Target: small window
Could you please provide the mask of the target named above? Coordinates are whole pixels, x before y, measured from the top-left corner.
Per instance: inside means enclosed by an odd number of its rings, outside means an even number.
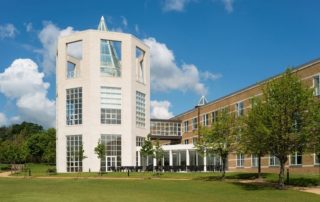
[[[143,146],[145,138],[144,137],[136,136],[136,146]]]
[[[185,141],[184,139],[184,144],[189,144],[189,140],[187,138]]]
[[[315,152],[314,157],[314,164],[316,165],[320,165],[320,154],[316,154]]]
[[[203,126],[208,126],[209,124],[209,114],[204,114],[202,117],[202,122]]]
[[[252,158],[251,161],[252,167],[258,167],[258,155],[254,154],[252,154]]]
[[[184,132],[188,132],[189,122],[188,121],[184,121]]]
[[[218,119],[218,111],[214,111],[213,113],[212,111],[212,123],[215,123]]]
[[[198,118],[193,118],[192,121],[192,129],[195,130],[198,128]]]
[[[243,116],[244,114],[244,103],[243,102],[239,102],[238,104],[237,102],[235,108],[236,106],[236,110],[237,116]]]
[[[237,157],[236,162],[236,167],[244,167],[244,154],[240,153],[238,153],[236,159]]]
[[[270,155],[269,162],[269,166],[279,166],[280,165],[280,161],[279,160],[276,156],[272,155]]]
[[[290,156],[290,165],[294,166],[301,165],[302,165],[302,154],[298,152],[296,152]]]
[[[195,136],[193,139],[192,137],[193,144],[196,145],[197,143],[197,138]]]

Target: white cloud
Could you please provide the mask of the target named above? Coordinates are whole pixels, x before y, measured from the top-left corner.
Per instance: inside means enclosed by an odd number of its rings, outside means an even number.
[[[136,23],[134,27],[136,33],[140,33],[140,30],[138,25]]]
[[[30,21],[29,23],[26,23],[24,24],[26,28],[26,31],[29,32],[33,31],[33,25]]]
[[[47,127],[53,127],[55,124],[55,104],[54,100],[49,100],[47,97],[47,92],[49,87],[49,83],[43,81],[44,74],[38,71],[38,66],[30,59],[17,59],[2,73],[0,73],[0,92],[10,99],[16,100],[16,104],[21,117],[13,117],[13,121],[17,121],[21,120],[32,121],[43,125]]]
[[[3,126],[7,125],[8,124],[8,120],[5,114],[1,113],[0,114],[0,127]]]
[[[222,0],[222,2],[224,5],[225,9],[228,13],[232,13],[234,9],[233,10],[233,6],[234,0]]]
[[[143,40],[150,48],[151,80],[151,86],[153,90],[157,91],[161,91],[178,90],[184,92],[191,90],[195,92],[200,95],[204,95],[207,93],[207,89],[201,81],[202,78],[206,79],[212,79],[218,76],[214,76],[214,74],[207,72],[201,73],[195,65],[191,64],[182,64],[180,67],[176,64],[174,54],[166,45],[155,40],[157,39],[151,37]]]
[[[9,38],[14,38],[18,32],[18,31],[14,25],[9,23],[10,24],[0,25],[0,39]]]
[[[216,74],[206,71],[201,73],[201,77],[206,80],[211,80],[213,81],[218,79],[222,77],[222,74],[218,73]]]
[[[128,22],[126,18],[123,16],[121,16],[122,20],[122,23],[124,27],[127,27],[128,26]]]
[[[38,37],[42,45],[42,49],[36,51],[42,55],[43,62],[42,60],[42,65],[46,74],[54,73],[55,71],[55,64],[56,52],[58,37],[61,36],[66,36],[76,32],[73,28],[74,27],[68,27],[64,29],[61,29],[52,23],[50,22],[45,22],[43,28],[38,35]]]
[[[173,113],[169,111],[170,106],[171,108],[171,104],[170,102],[166,100],[162,101],[153,100],[150,104],[151,106],[151,118],[165,119],[169,119],[169,118],[173,117]]]
[[[166,11],[177,11],[179,12],[183,11],[186,5],[187,4],[191,2],[191,0],[164,0],[163,6],[163,10]]]

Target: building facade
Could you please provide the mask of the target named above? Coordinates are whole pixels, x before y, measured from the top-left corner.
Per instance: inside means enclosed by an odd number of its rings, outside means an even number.
[[[56,114],[57,144],[57,172],[76,172],[81,171],[86,172],[90,171],[97,172],[101,170],[106,171],[116,167],[136,165],[136,141],[146,137],[150,130],[150,79],[149,48],[140,40],[129,34],[113,32],[108,31],[102,16],[98,30],[85,30],[67,36],[59,37],[56,60]],[[100,160],[94,150],[99,141],[105,146],[107,156]]]
[[[165,139],[165,135],[161,139],[164,144],[163,148],[169,155],[168,160],[173,159],[172,153],[176,152],[183,156],[178,163],[174,163],[175,160],[169,161],[171,166],[178,165],[182,165],[188,168],[196,165],[201,167],[204,170],[212,170],[221,165],[221,161],[218,156],[202,155],[198,154],[193,146],[198,139],[198,131],[199,125],[210,127],[217,117],[220,112],[227,109],[231,113],[235,113],[239,116],[244,116],[251,107],[251,99],[262,95],[262,89],[265,83],[269,80],[278,77],[276,76],[258,83],[210,102],[207,102],[204,97],[201,98],[197,106],[188,111],[174,117],[168,121],[180,122],[181,126],[181,140],[179,145],[173,145],[176,143],[169,139]],[[318,59],[302,65],[298,67],[294,68],[293,72],[307,85],[314,89],[314,96],[319,97],[320,99],[320,59]],[[293,172],[311,172],[315,173],[319,172],[319,160],[314,153],[295,153],[290,155],[286,166]],[[228,156],[227,169],[230,171],[256,171],[258,164],[258,157],[252,154],[244,154],[234,151]],[[279,172],[279,161],[274,155],[267,155],[262,158],[262,172]],[[195,158],[194,162],[187,158]],[[157,139],[158,137],[154,135],[153,139]],[[153,121],[151,119],[151,125],[153,125]]]

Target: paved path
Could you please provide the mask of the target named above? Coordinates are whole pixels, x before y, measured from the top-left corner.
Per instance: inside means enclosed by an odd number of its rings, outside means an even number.
[[[0,177],[10,177],[11,172],[10,171],[8,172],[4,172],[0,173]]]

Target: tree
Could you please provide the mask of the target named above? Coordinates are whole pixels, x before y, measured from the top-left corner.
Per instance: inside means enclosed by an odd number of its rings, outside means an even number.
[[[221,157],[222,163],[222,180],[225,176],[226,164],[229,153],[230,152],[235,149],[235,143],[237,131],[236,126],[236,122],[234,114],[229,113],[227,110],[222,110],[218,115],[217,120],[211,124],[211,127],[199,127],[200,133],[200,137],[198,142],[196,146],[198,151],[202,152],[217,154]]]
[[[164,151],[161,146],[159,140],[157,139],[154,150],[154,156],[156,160],[157,164],[156,166],[158,167],[160,165],[161,167],[161,160],[164,156]],[[160,164],[159,162],[160,160]],[[159,172],[159,169],[158,170]]]
[[[47,142],[44,153],[43,154],[42,161],[49,163],[55,163],[56,159],[56,130],[53,128],[49,128],[46,132],[46,140]]]
[[[142,156],[145,160],[145,163],[143,165],[143,170],[145,170],[146,158],[147,160],[148,156],[152,156],[153,158],[154,151],[152,142],[149,135],[148,136],[145,140],[143,146],[141,148],[140,152]]]
[[[266,112],[266,107],[264,103],[258,98],[254,98],[252,101],[252,107],[251,109],[243,120],[244,123],[242,133],[240,140],[240,148],[246,153],[250,153],[258,157],[258,178],[262,177],[261,176],[261,157],[269,153],[269,149],[268,140],[269,130],[266,126],[266,118],[265,120]]]
[[[298,77],[293,74],[291,70],[287,70],[281,77],[273,79],[272,81],[268,82],[263,92],[266,106],[266,110],[264,118],[266,122],[265,126],[268,130],[268,141],[270,152],[279,159],[280,164],[279,181],[279,188],[284,188],[284,176],[285,164],[288,159],[288,155],[292,154],[295,152],[303,152],[306,148],[309,139],[312,133],[311,127],[313,118],[312,114],[315,98],[314,100],[312,89],[302,84]]]
[[[101,141],[101,140],[100,138],[97,145],[94,149],[94,150],[98,157],[99,160],[100,158],[100,175],[102,175],[101,164],[102,163],[102,159],[105,158],[106,154],[105,146]]]

